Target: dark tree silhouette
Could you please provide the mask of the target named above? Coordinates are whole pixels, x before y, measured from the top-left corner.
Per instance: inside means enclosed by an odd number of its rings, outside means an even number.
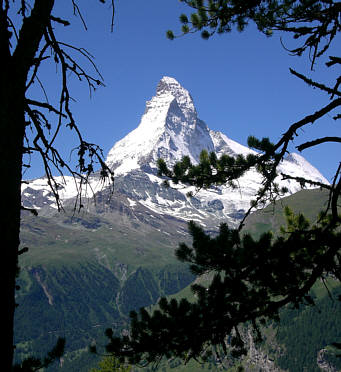
[[[225,154],[219,158],[213,153],[202,152],[199,164],[193,165],[186,156],[170,170],[163,160],[159,160],[159,174],[166,178],[166,186],[170,181],[194,186],[199,189],[224,184],[234,187],[236,181],[251,168],[256,168],[263,178],[262,185],[239,227],[235,230],[222,223],[218,236],[214,237],[207,235],[201,227],[191,221],[189,228],[193,241],[192,248],[182,243],[176,251],[178,259],[189,264],[195,274],[213,273],[213,282],[206,288],[197,284],[191,287],[196,296],[196,302],[161,299],[157,310],[151,314],[144,309],[131,313],[131,329],[129,336],[115,337],[109,329],[107,335],[109,339],[107,350],[123,358],[127,357],[131,363],[157,363],[163,357],[180,357],[186,362],[192,358],[205,358],[206,352],[211,347],[233,357],[242,355],[245,350],[239,327],[246,322],[251,323],[256,339],[262,338],[259,325],[270,319],[278,319],[279,310],[285,305],[314,304],[308,293],[315,282],[331,275],[341,281],[341,249],[340,217],[338,207],[341,189],[341,159],[330,159],[335,165],[335,172],[332,184],[323,184],[285,174],[278,175],[277,168],[288,151],[288,146],[303,128],[308,132],[309,126],[326,115],[333,114],[335,120],[341,119],[341,114],[335,111],[341,106],[341,76],[337,76],[333,87],[317,82],[291,69],[291,73],[307,84],[328,95],[331,101],[313,113],[292,124],[275,144],[267,138],[248,137],[248,145],[258,151],[258,155],[232,157]],[[182,0],[194,10],[190,17],[184,14],[179,17],[182,24],[182,35],[199,30],[207,40],[215,33],[229,32],[235,27],[241,31],[251,21],[255,22],[260,31],[270,36],[275,30],[290,34],[301,44],[289,52],[299,56],[308,50],[312,69],[317,59],[324,54],[341,29],[341,3],[330,0]],[[268,232],[255,239],[241,231],[247,217],[255,208],[275,200],[286,192],[274,182],[277,176],[298,182],[302,185],[314,186],[328,190],[329,194],[328,204],[315,223],[311,224],[301,215],[296,216],[287,209],[287,226],[282,235],[275,238]],[[331,142],[340,143],[341,137],[329,136],[327,132],[325,137],[312,139],[297,146],[299,152],[309,148],[318,148],[319,144]],[[331,55],[326,65],[333,72],[341,63],[341,58]],[[172,40],[175,36],[171,30],[166,35]]]
[[[67,19],[74,15],[80,17],[85,27],[81,10],[82,4],[75,0],[70,0],[74,14],[55,14],[55,0],[38,0],[32,1],[20,0],[0,0],[0,52],[1,58],[0,83],[0,162],[2,206],[1,220],[2,256],[1,284],[3,289],[2,294],[2,334],[4,359],[2,365],[2,370],[11,371],[13,352],[13,318],[15,307],[15,280],[18,269],[18,256],[28,250],[26,247],[19,249],[20,214],[22,209],[21,202],[22,169],[30,165],[24,163],[31,153],[40,153],[48,182],[60,209],[61,205],[58,195],[58,185],[53,176],[53,172],[57,171],[61,176],[64,172],[74,175],[81,187],[99,164],[101,177],[112,177],[111,173],[105,164],[99,147],[84,140],[73,116],[71,108],[71,97],[69,89],[69,80],[72,76],[86,83],[91,91],[102,85],[102,78],[93,62],[91,55],[84,49],[70,44],[57,38],[55,30],[71,25]],[[46,95],[43,101],[35,100],[32,94],[32,87],[40,85],[45,95],[43,83],[39,79],[40,67],[47,63],[56,64],[60,78],[59,99],[52,104]],[[55,146],[55,140],[63,126],[68,127],[78,140],[78,166],[74,170],[69,166]],[[114,2],[110,0],[111,4],[114,12]],[[105,0],[98,1],[105,4]],[[87,71],[92,69],[93,74]]]

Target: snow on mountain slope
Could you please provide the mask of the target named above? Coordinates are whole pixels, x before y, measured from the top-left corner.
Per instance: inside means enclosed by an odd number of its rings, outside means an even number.
[[[199,119],[192,99],[188,91],[181,86],[175,79],[168,77],[163,77],[157,87],[156,95],[147,103],[145,112],[138,127],[115,145],[108,154],[107,163],[112,166],[117,176],[123,176],[132,171],[138,172],[143,169],[158,190],[161,180],[156,176],[156,160],[162,157],[170,166],[187,154],[193,163],[197,163],[200,153],[203,149],[216,152],[218,156],[225,153],[234,156],[241,154],[245,155],[256,152],[230,139],[223,133],[210,130],[204,122]],[[205,221],[209,219],[228,220],[235,220],[241,217],[248,208],[257,191],[261,185],[261,177],[255,170],[251,170],[238,181],[239,187],[236,191],[224,186],[199,191],[195,198],[189,199],[182,199],[191,188],[185,187],[177,187],[174,191],[178,196],[174,196],[165,199],[165,195],[156,194],[154,198],[149,195],[139,199],[140,203],[156,212],[170,214],[176,217]],[[301,156],[297,154],[290,154],[282,163],[278,170],[287,174],[310,179],[318,182],[329,183],[318,170],[311,165]],[[278,176],[278,182],[289,189],[290,194],[300,190],[300,185],[296,182],[288,180],[283,182]]]
[[[249,154],[257,154],[256,152],[228,138],[227,136],[220,132],[210,130],[210,135],[214,144],[214,150],[217,155],[220,156],[223,154],[232,155],[230,156],[240,154],[245,156]]]
[[[55,197],[48,183],[47,177],[40,178],[28,181],[22,185],[22,200],[25,207],[40,210],[46,207],[57,209],[57,205]],[[88,184],[81,184],[80,179],[77,179],[71,176],[58,176],[54,178],[57,185],[58,192],[61,202],[81,196],[83,198],[90,198],[97,192],[103,190],[104,185],[101,179],[96,176],[90,178]]]
[[[151,100],[147,102],[145,112],[138,127],[120,141],[116,143],[109,153],[106,160],[107,164],[115,169],[115,175],[121,175],[147,164],[155,168],[157,159],[164,158],[169,164],[173,164],[187,154],[193,162],[197,162],[201,151],[204,148],[210,151],[214,151],[214,145],[207,127],[198,117],[191,97],[188,91],[181,86],[175,79],[168,77],[163,77],[158,85],[156,95]]]
[[[188,155],[193,163],[198,163],[200,153],[203,149],[216,152],[218,156],[224,153],[231,155],[255,153],[256,152],[232,140],[221,132],[210,130],[204,122],[199,119],[192,99],[188,91],[184,88],[173,78],[163,77],[158,84],[155,96],[146,103],[146,109],[138,127],[121,140],[117,142],[109,152],[106,161],[115,171],[115,175],[123,175],[135,169],[139,169],[148,164],[151,168],[155,168],[157,159],[162,157],[170,166],[183,157]],[[302,176],[310,177],[321,182],[328,182],[320,173],[301,156],[297,154],[290,154],[281,166],[281,172],[287,170],[290,175],[298,173]]]
[[[218,156],[224,153],[234,156],[241,154],[246,155],[254,151],[230,139],[223,133],[211,130],[207,126],[203,121],[199,119],[191,96],[173,77],[163,77],[158,84],[155,96],[146,103],[146,109],[137,128],[115,144],[108,154],[106,162],[115,171],[116,179],[116,191],[125,195],[127,208],[135,209],[141,205],[157,213],[185,220],[193,219],[208,227],[216,226],[218,222],[224,220],[232,224],[236,223],[245,213],[261,184],[261,177],[255,170],[251,170],[238,181],[239,188],[232,190],[225,186],[213,187],[208,190],[202,190],[192,198],[186,198],[187,192],[194,189],[183,186],[167,189],[161,185],[163,181],[157,175],[156,160],[162,157],[170,167],[185,155],[189,156],[193,164],[198,162],[200,153],[203,149],[216,152]],[[307,178],[318,182],[329,183],[319,172],[299,154],[291,154],[282,162],[278,170],[289,175]],[[44,202],[51,207],[55,207],[45,183],[41,179],[23,187],[23,196],[33,205],[40,207],[44,206]],[[75,197],[77,193],[77,184],[67,177],[65,182],[61,184],[61,199],[65,200]],[[291,194],[300,190],[300,185],[294,181],[282,181],[280,175],[277,182],[288,188]],[[31,201],[38,200],[38,195],[42,197],[39,205]]]
[[[286,174],[292,176],[304,177],[311,180],[322,183],[329,184],[328,180],[322,176],[320,172],[313,166],[302,156],[296,153],[290,153],[284,160],[279,167],[278,171]]]

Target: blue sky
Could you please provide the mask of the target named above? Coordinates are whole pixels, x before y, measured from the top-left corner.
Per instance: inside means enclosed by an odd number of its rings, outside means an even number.
[[[60,0],[54,15],[60,15],[61,9],[73,25],[59,31],[62,40],[87,49],[95,57],[95,61],[104,78],[106,87],[100,87],[90,99],[86,84],[72,83],[72,95],[76,102],[71,106],[85,139],[102,146],[105,156],[114,144],[137,126],[144,111],[146,101],[154,95],[157,83],[164,75],[176,78],[191,93],[200,118],[212,129],[221,131],[233,139],[245,145],[249,134],[259,137],[267,136],[275,142],[290,124],[315,111],[328,102],[328,97],[316,90],[310,88],[289,73],[289,66],[318,80],[333,82],[336,71],[328,71],[324,65],[325,59],[318,61],[315,71],[311,72],[308,56],[292,57],[282,46],[278,35],[268,38],[261,34],[251,24],[242,34],[235,31],[227,35],[216,35],[207,42],[195,34],[169,41],[165,36],[166,30],[171,29],[176,32],[180,30],[179,15],[187,9],[178,0],[117,0],[114,32],[110,32],[110,6],[94,0],[79,3],[88,27],[86,32],[79,19],[71,15],[70,0]],[[304,151],[303,156],[315,166],[330,180],[337,167],[337,161],[331,162],[331,156],[335,157],[340,153],[339,146],[323,145],[317,150]],[[328,116],[299,134],[300,143],[315,137],[341,134],[336,122]],[[58,87],[55,67],[42,69],[40,77],[45,83],[47,92],[52,98]],[[67,130],[58,142],[66,155],[75,144]],[[42,177],[43,171],[38,160],[33,159],[30,171],[25,174],[25,178]],[[340,37],[330,54],[340,55]],[[295,46],[292,40],[287,38],[282,41],[287,47]],[[37,96],[41,93],[33,92]]]

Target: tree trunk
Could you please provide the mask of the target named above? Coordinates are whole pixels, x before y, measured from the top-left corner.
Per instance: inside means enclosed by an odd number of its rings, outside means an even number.
[[[2,336],[4,357],[2,370],[7,371],[11,370],[13,355],[13,319],[15,307],[15,283],[17,268],[17,261],[19,242],[20,223],[21,191],[22,149],[24,134],[24,114],[23,105],[15,100],[16,97],[10,89],[5,93],[2,85],[1,90],[0,126],[1,130],[0,143],[0,158],[1,180],[0,184],[1,206],[1,235],[2,239],[1,250],[1,258],[2,268],[0,276],[0,282],[2,286]]]
[[[25,93],[25,82],[18,83],[17,74],[11,60],[8,36],[6,15],[1,9],[0,14],[0,53],[3,65],[0,71],[0,170],[1,178],[0,185],[1,207],[1,261],[0,279],[2,303],[2,354],[2,371],[12,371],[13,351],[14,351],[13,332],[15,304],[15,282],[17,270],[17,262],[19,242],[20,222],[21,196],[22,149],[25,127],[24,105]]]
[[[20,227],[22,167],[23,146],[25,135],[25,109],[26,81],[30,69],[34,64],[34,59],[37,52],[54,5],[54,0],[35,0],[32,5],[30,15],[24,18],[14,50],[11,49],[11,43],[15,43],[14,37],[11,37],[12,30],[8,22],[6,5],[10,2],[1,2],[0,13],[0,52],[2,64],[0,71],[0,168],[1,179],[0,184],[1,208],[1,235],[2,239],[1,250],[1,258],[2,270],[0,270],[0,284],[2,288],[2,329],[3,357],[1,370],[10,372],[12,368],[14,345],[13,337],[14,333],[15,285],[18,262],[18,255]]]

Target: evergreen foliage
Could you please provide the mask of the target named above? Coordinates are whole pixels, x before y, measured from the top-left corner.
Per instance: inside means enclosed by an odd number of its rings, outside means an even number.
[[[176,252],[178,259],[191,265],[192,272],[198,275],[210,272],[214,274],[214,279],[208,288],[195,284],[191,287],[197,299],[191,303],[185,299],[159,300],[159,309],[151,313],[142,308],[139,313],[131,312],[131,334],[116,338],[109,330],[107,350],[123,359],[127,358],[133,364],[159,363],[163,356],[181,358],[187,363],[191,358],[205,360],[209,357],[210,348],[219,349],[232,358],[239,357],[247,351],[239,328],[247,322],[251,323],[256,342],[262,340],[261,327],[269,319],[279,320],[280,311],[286,304],[298,308],[302,305],[315,305],[315,300],[310,294],[311,287],[319,280],[325,281],[329,275],[341,281],[341,238],[340,225],[341,219],[338,209],[341,187],[341,164],[335,158],[336,171],[331,185],[292,176],[288,174],[278,174],[278,166],[288,151],[288,146],[300,131],[341,106],[341,76],[336,77],[334,86],[329,87],[292,70],[289,71],[305,83],[329,95],[330,102],[315,112],[292,124],[275,144],[267,138],[259,139],[253,136],[248,138],[248,146],[258,151],[257,155],[233,157],[225,154],[218,158],[214,153],[202,152],[199,163],[195,166],[186,156],[170,170],[162,158],[158,161],[159,175],[165,177],[165,186],[181,183],[194,186],[198,189],[225,184],[237,188],[236,181],[250,169],[256,169],[263,178],[262,185],[239,227],[233,230],[223,223],[217,236],[211,236],[192,221],[188,226],[193,239],[192,247],[181,243]],[[330,0],[270,0],[183,0],[194,12],[180,17],[183,33],[200,31],[205,39],[216,33],[230,32],[234,26],[241,32],[250,20],[255,22],[260,31],[268,35],[275,31],[281,31],[291,34],[300,44],[290,52],[300,57],[307,49],[310,53],[312,68],[316,60],[326,52],[340,29],[341,3]],[[327,190],[329,194],[328,206],[316,218],[316,222],[311,223],[301,214],[295,214],[289,209],[285,210],[287,223],[277,238],[269,231],[256,238],[242,232],[245,220],[255,208],[275,201],[287,191],[280,188],[276,182],[277,176],[298,182],[302,187],[309,185]],[[299,152],[329,142],[341,142],[341,137],[326,136],[321,138],[314,138],[297,146]],[[326,64],[328,68],[341,64],[341,58],[331,56]],[[175,37],[171,30],[167,34],[171,40]],[[337,112],[333,118],[338,121],[341,117]]]
[[[314,305],[314,299],[308,293],[317,279],[332,274],[341,280],[339,264],[337,255],[340,248],[341,233],[326,228],[328,222],[313,226],[301,215],[295,216],[287,210],[288,225],[284,232],[289,237],[283,236],[273,238],[270,232],[262,234],[259,239],[254,239],[248,234],[242,235],[235,229],[229,229],[225,224],[221,225],[219,234],[215,237],[208,236],[199,226],[192,222],[188,225],[194,242],[191,248],[182,243],[176,251],[178,259],[191,263],[191,270],[198,275],[208,272],[216,273],[208,288],[195,284],[191,287],[196,296],[196,303],[191,303],[185,299],[178,301],[174,299],[168,301],[164,298],[159,301],[159,309],[150,314],[145,309],[141,309],[139,315],[135,312],[131,312],[131,335],[118,339],[109,334],[110,342],[107,347],[108,352],[117,352],[117,347],[133,364],[143,360],[147,362],[159,361],[164,356],[169,357],[174,356],[185,360],[202,357],[208,345],[219,346],[227,353],[226,336],[232,333],[229,343],[231,357],[238,357],[246,352],[238,326],[251,321],[256,339],[261,340],[260,327],[268,318],[279,320],[279,309],[288,303],[298,308],[301,303]]]
[[[332,0],[180,0],[193,10],[189,17],[185,14],[180,15],[180,21],[186,29],[182,29],[183,34],[200,31],[203,38],[208,39],[216,33],[221,34],[230,32],[235,28],[239,31],[243,31],[250,21],[254,22],[259,30],[267,36],[271,36],[274,31],[282,31],[292,33],[295,40],[303,40],[301,45],[291,51],[299,56],[307,49],[312,49],[312,62],[326,51],[340,29],[340,3]],[[173,31],[169,30],[166,35],[170,40],[175,38]]]

